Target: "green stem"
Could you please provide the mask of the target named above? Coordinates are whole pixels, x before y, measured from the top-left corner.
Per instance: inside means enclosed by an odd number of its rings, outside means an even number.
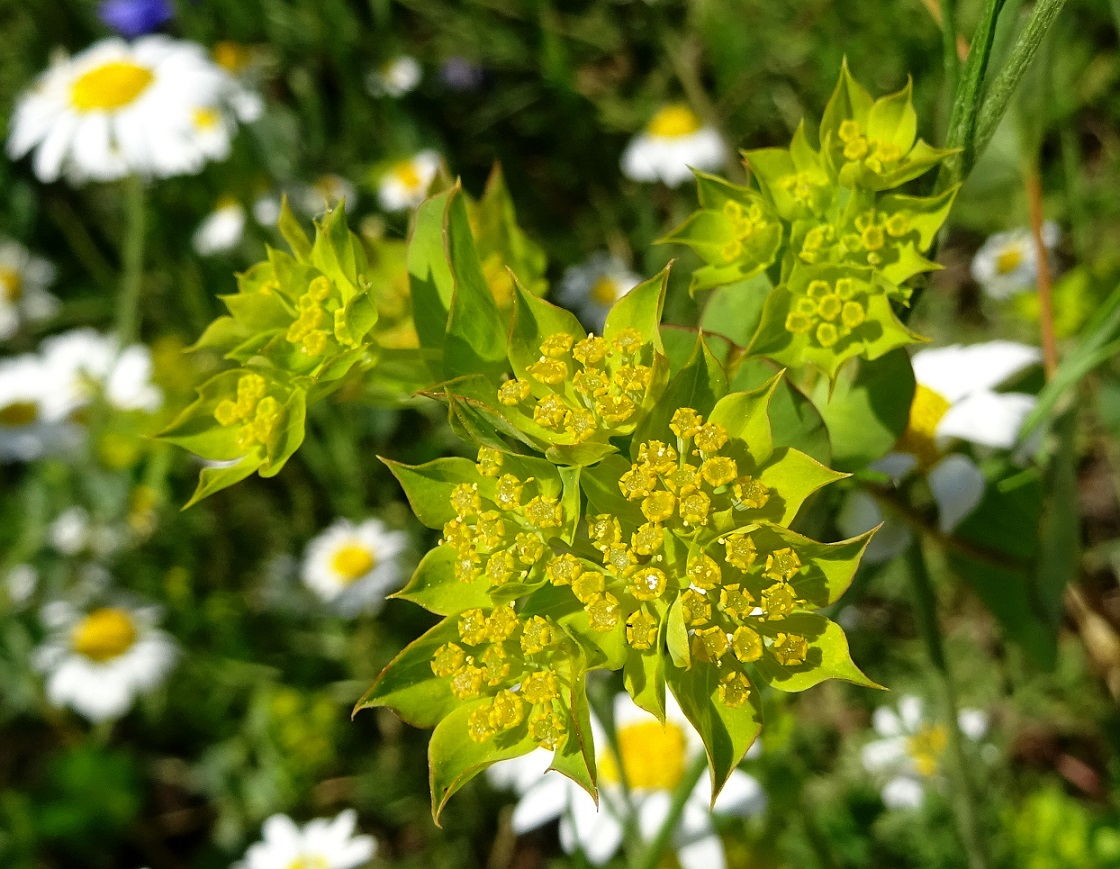
[[[961,64],[957,49],[956,0],[940,0],[943,61],[946,79],[946,91],[951,97],[957,93],[959,82]]]
[[[979,155],[989,143],[1009,105],[1013,95],[1035,56],[1043,40],[1065,4],[1066,0],[1038,0],[1006,63],[992,83],[984,100],[977,119],[973,141],[974,154]]]
[[[672,837],[680,822],[685,806],[696,787],[707,766],[707,756],[701,753],[686,771],[673,795],[669,810],[659,830],[642,855],[632,863],[632,869],[657,869],[665,852],[670,845]]]
[[[973,37],[968,57],[954,94],[946,143],[947,148],[960,150],[944,161],[937,180],[936,189],[940,192],[960,182],[968,175],[977,156],[975,137],[985,78],[994,40],[996,24],[1006,0],[987,0],[983,15]]]
[[[128,176],[124,184],[125,208],[125,222],[122,249],[122,270],[116,320],[117,339],[121,348],[133,342],[137,336],[140,318],[139,306],[143,273],[144,241],[146,226],[146,202],[144,183],[140,176]]]
[[[920,538],[916,537],[907,554],[908,570],[914,586],[915,612],[934,674],[948,739],[951,774],[953,779],[952,802],[970,869],[987,869],[988,863],[980,832],[977,796],[970,777],[959,726],[959,706],[942,640],[936,609],[936,595],[924,556]]]

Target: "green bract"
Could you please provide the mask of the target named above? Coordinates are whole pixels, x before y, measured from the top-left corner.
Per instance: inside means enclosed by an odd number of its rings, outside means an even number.
[[[307,402],[322,395],[354,370],[373,362],[375,349],[372,332],[379,316],[368,261],[360,241],[348,230],[342,205],[327,214],[317,226],[314,243],[304,233],[284,203],[279,226],[293,253],[268,249],[268,258],[238,277],[238,294],[222,297],[230,313],[211,324],[193,348],[217,351],[240,367],[216,375],[200,387],[198,397],[162,436],[211,460],[236,463],[229,467],[204,469],[192,503],[255,472],[268,476],[276,474],[302,441]]]
[[[938,267],[925,256],[950,210],[957,187],[931,198],[884,192],[922,175],[950,153],[936,150],[916,138],[916,116],[912,106],[910,87],[876,101],[849,75],[845,65],[819,128],[820,151],[810,141],[803,123],[787,149],[770,148],[743,152],[744,162],[758,188],[738,187],[703,173],[696,173],[701,209],[661,241],[683,243],[693,248],[706,264],[692,275],[691,291],[726,287],[765,272],[773,288],[749,349],[793,368],[812,364],[834,380],[843,361],[857,357],[873,360],[894,347],[921,340],[901,326],[891,307],[907,304],[911,293],[905,282]],[[837,306],[831,296],[811,311],[805,288],[822,277],[812,267],[827,268],[825,279],[856,288]],[[736,291],[757,292],[766,286],[755,282]]]
[[[835,601],[850,582],[869,535],[835,544],[819,544],[789,529],[809,495],[841,476],[798,450],[775,446],[768,409],[781,375],[752,391],[727,393],[727,376],[700,337],[692,357],[670,377],[657,328],[664,285],[658,278],[635,289],[611,310],[603,338],[586,336],[569,315],[521,292],[508,344],[515,378],[491,383],[489,401],[479,387],[470,400],[480,419],[502,420],[514,441],[545,456],[518,455],[496,439],[479,447],[477,460],[443,459],[413,467],[390,463],[419,519],[444,535],[400,594],[445,618],[388,666],[358,706],[389,706],[413,724],[436,727],[430,746],[433,810],[436,818],[453,792],[489,764],[542,747],[554,752],[553,766],[596,795],[596,772],[584,681],[588,669],[621,670],[627,689],[640,705],[664,719],[667,686],[707,745],[715,794],[761,730],[760,685],[797,692],[832,677],[873,685],[852,663],[842,630],[815,611]],[[568,463],[565,448],[602,445],[599,456]]]

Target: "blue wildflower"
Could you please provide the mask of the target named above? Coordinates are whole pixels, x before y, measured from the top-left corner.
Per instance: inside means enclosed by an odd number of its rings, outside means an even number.
[[[125,37],[133,38],[156,31],[174,16],[174,8],[170,0],[105,0],[99,6],[99,18],[107,25]]]

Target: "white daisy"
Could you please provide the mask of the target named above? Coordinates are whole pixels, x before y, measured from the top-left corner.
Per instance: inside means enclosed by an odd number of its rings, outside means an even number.
[[[65,417],[85,406],[100,394],[116,410],[137,410],[153,413],[161,407],[163,400],[162,392],[152,384],[152,359],[149,347],[137,343],[120,350],[113,336],[101,334],[92,329],[82,328],[53,336],[42,343],[42,355],[53,390],[49,398],[55,413]]]
[[[400,55],[368,74],[366,81],[367,88],[372,96],[387,96],[393,98],[398,98],[414,90],[419,84],[422,78],[422,68],[415,58],[405,55]]]
[[[26,563],[20,563],[10,567],[5,574],[3,584],[6,588],[8,599],[14,608],[19,609],[25,606],[33,596],[39,584],[39,575],[34,566]]]
[[[861,752],[862,763],[867,772],[883,781],[881,794],[884,804],[891,808],[917,808],[923,803],[926,786],[941,782],[944,757],[949,744],[946,725],[928,722],[924,719],[921,699],[907,694],[899,700],[897,712],[887,707],[878,707],[872,715],[873,728],[881,738],[866,745]],[[958,717],[959,731],[974,742],[982,739],[988,730],[988,717],[980,709],[962,709]]]
[[[8,238],[0,237],[0,341],[9,338],[16,333],[22,323],[45,319],[56,313],[60,302],[46,290],[55,278],[55,267],[47,261],[32,255],[24,246]]]
[[[402,583],[405,575],[400,561],[408,540],[404,532],[390,530],[380,520],[370,519],[358,524],[345,519],[339,519],[308,543],[304,554],[302,576],[305,584],[325,602],[330,603],[345,616],[352,616],[361,612],[372,613],[380,609],[385,597]]]
[[[240,869],[355,869],[368,863],[377,851],[377,843],[373,837],[365,835],[354,836],[358,814],[352,809],[341,812],[334,820],[316,819],[300,828],[287,815],[277,814],[267,819],[262,826],[262,841],[250,846],[241,862],[235,865]]]
[[[666,723],[662,725],[623,693],[615,697],[614,718],[622,762],[620,767],[596,718],[591,720],[599,764],[600,810],[584,790],[559,772],[545,773],[554,755],[543,749],[490,767],[486,774],[495,785],[513,789],[521,796],[512,816],[513,831],[518,835],[559,817],[560,842],[567,853],[581,851],[594,866],[603,865],[621,845],[628,809],[620,778],[623,771],[630,789],[629,801],[644,839],[652,840],[666,820],[675,791],[692,762],[703,753],[703,743],[670,694],[667,698]],[[673,833],[672,844],[682,869],[724,869],[725,859],[722,844],[712,822],[710,779],[705,773],[688,798],[678,827]],[[715,813],[748,816],[764,811],[767,799],[757,779],[736,769],[715,802]]]
[[[229,95],[229,102],[237,118],[244,123],[251,123],[263,116],[264,102],[257,90],[264,76],[266,64],[265,53],[258,48],[230,41],[220,41],[212,48],[211,55],[215,63],[224,69],[234,82],[234,86]]]
[[[227,73],[208,58],[201,45],[153,34],[130,43],[118,38],[103,39],[73,57],[56,61],[18,101],[12,117],[7,153],[16,159],[34,150],[33,169],[41,181],[54,181],[65,173],[71,181],[112,180],[134,173],[149,178],[198,173],[207,160],[227,155],[232,127],[230,99],[237,86]]]
[[[381,178],[378,190],[379,203],[385,211],[396,211],[415,208],[426,198],[429,189],[439,170],[441,157],[433,150],[423,150],[408,158],[397,162],[388,168]]]
[[[220,199],[213,210],[197,228],[192,238],[193,247],[199,255],[206,256],[230,251],[238,245],[243,237],[246,223],[246,209],[235,197],[227,196]]]
[[[156,628],[160,612],[154,608],[101,607],[84,614],[63,601],[44,608],[44,619],[52,633],[35,652],[34,666],[46,676],[46,691],[49,702],[58,707],[68,706],[93,722],[116,719],[128,712],[137,696],[151,691],[164,681],[178,654],[176,644],[168,635]]]
[[[0,462],[18,461],[23,462],[32,461],[72,444],[76,431],[65,423],[48,368],[40,357],[28,354],[0,360]]]
[[[317,217],[334,208],[341,202],[345,201],[348,213],[352,214],[357,202],[357,190],[354,184],[345,178],[336,174],[326,174],[319,177],[315,181],[296,190],[293,196],[294,201],[301,210],[310,215]]]
[[[625,263],[607,252],[597,252],[582,264],[567,269],[556,292],[556,300],[561,304],[575,311],[588,326],[601,332],[609,308],[643,280],[641,276],[629,269]]]
[[[925,475],[938,509],[940,530],[947,535],[981,503],[986,480],[975,461],[962,453],[949,451],[955,441],[965,441],[982,450],[1010,449],[1016,445],[1023,422],[1038,402],[1034,395],[996,392],[997,387],[1041,361],[1038,348],[1008,341],[999,340],[967,346],[955,345],[916,352],[912,360],[917,385],[911,407],[908,426],[892,452],[871,466],[898,481],[916,471]],[[884,521],[876,503],[864,493],[853,493],[839,515],[838,524],[842,532],[858,534]],[[907,530],[887,523],[865,555],[870,562],[886,560],[904,550],[910,538]]]
[[[1038,252],[1030,228],[1021,228],[995,234],[989,237],[977,252],[971,264],[972,277],[980,284],[985,294],[997,300],[1007,299],[1035,286],[1038,274]],[[1042,240],[1048,251],[1052,251],[1060,238],[1059,226],[1052,222],[1045,222],[1042,231]]]
[[[690,108],[682,104],[673,104],[664,107],[655,114],[644,131],[633,138],[626,148],[621,159],[621,168],[624,175],[636,181],[651,182],[660,181],[671,187],[675,187],[693,176],[689,167],[707,171],[718,169],[725,164],[727,156],[725,147],[719,135],[713,128],[705,126]]]

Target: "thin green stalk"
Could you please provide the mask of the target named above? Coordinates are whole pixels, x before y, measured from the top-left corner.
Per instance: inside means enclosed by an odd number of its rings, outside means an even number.
[[[1120,33],[1120,0],[1110,0],[1110,8],[1117,31]]]
[[[997,22],[1006,0],[987,0],[983,15],[972,39],[968,57],[954,93],[946,142],[946,147],[960,150],[945,161],[938,175],[936,189],[942,191],[960,182],[969,174],[976,157],[975,136],[987,69],[991,55]]]
[[[674,794],[667,814],[657,834],[640,857],[632,863],[632,869],[657,869],[679,824],[686,804],[707,767],[707,758],[705,754],[700,754],[686,771]]]
[[[139,176],[132,175],[124,183],[125,209],[125,222],[122,249],[122,270],[116,318],[117,338],[122,348],[133,342],[137,337],[140,318],[140,298],[143,273],[144,241],[146,226],[146,200],[144,182]]]
[[[982,152],[994,134],[1011,101],[1013,95],[1028,69],[1045,37],[1065,4],[1066,0],[1038,0],[1006,63],[990,86],[977,118],[972,148],[977,156]]]
[[[946,80],[946,91],[951,96],[957,93],[959,82],[961,62],[957,47],[956,0],[940,0],[943,61]]]
[[[915,537],[907,555],[908,571],[914,586],[915,613],[934,674],[949,745],[949,763],[952,782],[952,802],[970,869],[986,869],[989,865],[980,833],[977,795],[970,777],[958,723],[959,706],[943,645],[936,610],[936,596],[923,552],[920,538]]]

